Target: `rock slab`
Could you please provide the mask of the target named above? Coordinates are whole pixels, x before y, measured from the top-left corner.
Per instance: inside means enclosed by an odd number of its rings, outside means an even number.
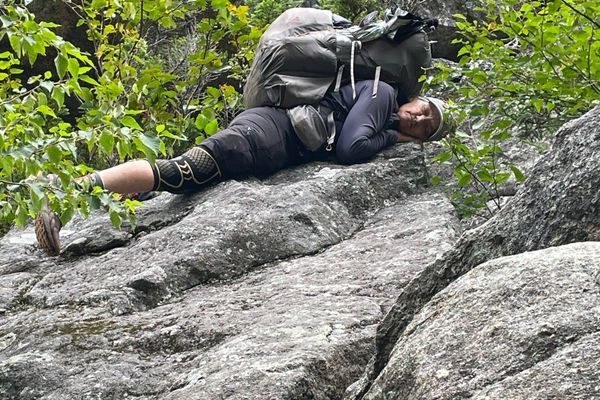
[[[15,399],[261,399],[340,398],[348,385],[359,376],[373,351],[375,327],[393,302],[397,292],[421,270],[451,248],[460,231],[451,206],[443,196],[419,191],[426,180],[422,154],[413,146],[395,146],[371,162],[350,167],[320,162],[282,172],[266,180],[229,181],[191,197],[163,195],[149,202],[140,215],[136,231],[115,231],[103,214],[88,221],[75,221],[64,228],[65,255],[57,258],[44,257],[31,243],[32,229],[12,232],[0,242],[0,398]]]
[[[412,320],[398,340],[385,367],[363,399],[441,399],[599,399],[600,393],[600,242],[586,242],[567,245],[496,259],[480,265],[461,277],[431,299]]]

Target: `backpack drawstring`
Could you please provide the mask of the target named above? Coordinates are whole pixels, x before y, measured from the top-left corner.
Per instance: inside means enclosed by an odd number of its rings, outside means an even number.
[[[343,73],[345,65],[342,64],[338,70],[338,72],[335,86],[334,91],[334,93],[338,93],[339,92],[342,80]]]
[[[352,89],[353,95],[353,101],[356,97],[356,92],[355,81],[354,68],[355,54],[355,50],[356,46],[360,50],[362,46],[362,42],[360,41],[352,41],[351,50],[350,68],[351,82]]]
[[[353,101],[356,97],[356,90],[354,69],[355,59],[355,50],[358,46],[359,51],[362,47],[362,41],[352,41],[351,52],[350,65],[351,87],[352,85]],[[380,78],[381,70],[381,66],[377,66],[375,71],[374,84],[372,94],[372,98],[376,98],[378,91],[378,85]],[[343,72],[343,65],[338,71],[338,75],[335,88],[335,92],[339,91],[339,86],[341,82],[341,76]]]
[[[381,67],[382,66],[377,66],[376,68],[374,82],[373,90],[372,94],[372,98],[376,98],[377,97],[378,89],[378,84],[380,79]]]

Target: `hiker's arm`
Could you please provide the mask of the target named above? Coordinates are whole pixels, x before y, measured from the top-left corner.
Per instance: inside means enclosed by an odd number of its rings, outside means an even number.
[[[385,147],[389,147],[397,142],[397,133],[391,130],[384,130],[372,136],[362,135],[358,137],[347,145],[340,146],[339,141],[336,150],[336,157],[339,162],[345,164],[352,164],[364,161],[372,157]]]
[[[373,81],[357,82],[357,97],[342,127],[336,146],[336,157],[339,162],[346,164],[351,164],[363,161],[371,157],[384,148],[397,143],[397,133],[390,129],[385,129],[388,121],[395,108],[394,90],[387,84],[380,82],[376,97],[372,98],[373,86]]]

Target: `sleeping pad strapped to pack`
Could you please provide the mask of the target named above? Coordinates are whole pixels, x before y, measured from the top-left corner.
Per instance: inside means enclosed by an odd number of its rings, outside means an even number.
[[[383,80],[397,89],[400,104],[420,92],[421,86],[418,79],[431,64],[431,51],[426,30],[435,25],[435,21],[426,20],[400,10],[387,11],[384,21],[364,23],[359,26],[351,26],[350,22],[328,11],[309,8],[293,8],[284,12],[273,22],[260,39],[244,91],[245,108],[264,106],[275,106],[289,109],[299,105],[317,105],[329,90],[335,91],[340,85],[368,79]]]

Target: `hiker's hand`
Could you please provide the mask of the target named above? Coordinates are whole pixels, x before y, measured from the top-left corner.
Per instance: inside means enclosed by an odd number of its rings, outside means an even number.
[[[400,132],[397,132],[397,141],[398,143],[403,142],[413,142],[422,145],[423,143],[424,142],[420,139]]]

